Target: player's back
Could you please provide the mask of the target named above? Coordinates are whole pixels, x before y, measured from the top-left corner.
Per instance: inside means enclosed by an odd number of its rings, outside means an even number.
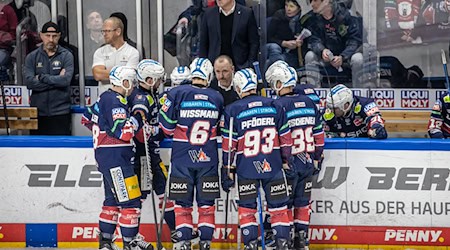
[[[161,114],[160,123],[165,134],[168,135],[173,134],[172,155],[172,161],[177,161],[191,167],[197,167],[210,166],[218,163],[217,132],[218,123],[223,111],[223,97],[215,90],[195,85],[181,85],[168,92],[165,100],[162,100]]]
[[[234,117],[234,122],[233,133],[238,140],[237,145],[237,173],[247,178],[255,178],[260,179],[269,178],[282,169],[282,159],[280,149],[280,145],[279,132],[284,120],[279,118],[282,116],[283,110],[277,110],[273,104],[273,99],[255,95],[250,95],[227,106],[225,111],[227,116]]]
[[[305,84],[297,84],[294,88],[294,93],[308,96],[316,105],[318,110],[320,110],[320,99],[319,95],[315,92],[314,86],[308,83],[303,83]]]
[[[103,165],[114,166],[112,165],[130,164],[131,159],[134,155],[132,142],[119,139],[123,125],[123,122],[130,117],[126,98],[111,90],[108,90],[101,94],[98,101],[90,108],[95,110],[96,115],[98,116],[97,123],[93,125],[94,146],[96,159],[100,167]]]
[[[296,155],[303,152],[312,153],[315,151],[315,146],[314,135],[316,135],[323,132],[321,121],[321,114],[317,109],[315,103],[306,95],[293,94],[291,95],[286,95],[281,97],[275,101],[285,109],[288,122],[290,128],[293,141],[292,154]]]

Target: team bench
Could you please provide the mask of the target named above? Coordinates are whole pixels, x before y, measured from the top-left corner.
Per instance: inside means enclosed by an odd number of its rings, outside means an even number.
[[[386,128],[390,137],[397,135],[400,137],[417,137],[421,138],[428,137],[427,131],[429,118],[430,118],[431,110],[419,111],[397,110],[382,110],[381,112],[386,124]]]
[[[38,129],[38,111],[36,107],[16,107],[12,108],[8,108],[6,109],[8,116],[9,128],[13,130],[34,130]],[[6,127],[5,110],[0,107],[0,128],[5,129]]]

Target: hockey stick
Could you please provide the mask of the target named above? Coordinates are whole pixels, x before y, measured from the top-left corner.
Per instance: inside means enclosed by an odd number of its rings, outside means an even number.
[[[150,181],[151,183],[150,188],[151,186],[150,191],[152,195],[151,198],[154,217],[155,227],[157,234],[157,249],[161,250],[162,249],[163,249],[161,241],[161,234],[159,230],[157,217],[156,210],[155,198],[153,190],[153,176],[151,166],[151,157],[150,159],[148,140],[149,137],[145,128],[145,126],[149,126],[146,122],[144,117],[144,125],[143,129],[144,139],[145,152],[146,156],[146,160],[147,170],[150,176]]]
[[[263,85],[263,81],[261,72],[260,68],[259,63],[260,62],[257,61],[253,62],[253,66],[256,74],[257,76],[258,86],[261,86],[256,89],[260,89],[264,86],[261,85]]]
[[[170,163],[167,176],[165,189],[164,194],[163,202],[160,215],[159,228],[158,233],[160,234],[159,237],[161,238],[163,228],[163,224],[165,211],[167,199],[168,198],[169,186],[171,171],[171,165]]]
[[[259,186],[257,190],[258,196],[258,211],[260,223],[261,240],[261,244],[262,250],[265,250],[265,246],[264,229],[263,211],[263,208],[260,189]]]
[[[446,81],[447,86],[447,90],[449,94],[450,92],[450,83],[448,75],[447,63],[446,54],[445,56],[445,51],[443,50],[441,50],[441,54],[443,67]]]
[[[228,142],[228,154],[227,163],[228,167],[227,172],[228,178],[230,174],[231,162],[231,150],[233,137],[233,126],[234,118],[232,117],[230,117],[229,125]],[[228,232],[227,234],[228,224],[228,215],[229,199],[229,195],[230,191],[228,191],[227,194],[225,204],[225,210],[226,208],[225,215],[225,237],[224,235],[225,241],[228,237]]]

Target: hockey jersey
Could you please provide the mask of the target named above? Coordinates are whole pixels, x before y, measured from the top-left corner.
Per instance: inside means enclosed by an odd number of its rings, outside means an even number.
[[[139,87],[134,89],[128,99],[131,114],[139,112],[145,119],[150,126],[158,126],[158,104],[157,95],[141,87]],[[143,129],[144,128],[140,127],[134,139],[134,143],[135,141],[137,155],[141,156],[145,156],[145,149]],[[149,150],[153,153],[158,147],[157,140],[158,142],[158,136],[153,136],[148,139]]]
[[[309,97],[314,103],[319,111],[320,109],[320,99],[319,95],[315,92],[314,86],[308,83],[304,83],[306,84],[297,84],[294,88],[294,93],[301,95],[305,95]]]
[[[214,165],[218,163],[217,129],[223,110],[224,101],[222,96],[215,90],[197,85],[181,85],[168,91],[165,99],[161,100],[163,104],[159,113],[159,123],[161,128],[166,136],[173,136],[171,161],[189,167],[205,167]]]
[[[306,95],[290,94],[279,97],[281,99],[276,100],[281,106],[285,108],[288,122],[291,132],[293,143],[291,152],[293,156],[303,153],[308,153],[315,159],[313,160],[321,161],[321,156],[323,151],[324,141],[324,133],[322,125],[321,113],[317,109],[315,103]]]
[[[227,165],[228,159],[228,155],[231,151],[231,162],[236,155],[236,170],[238,175],[251,179],[263,179],[270,178],[279,171],[281,171],[283,162],[287,162],[291,155],[290,148],[292,144],[291,134],[283,107],[279,105],[272,99],[255,95],[250,95],[227,106],[224,113],[223,121],[221,121],[223,158],[224,165]],[[229,147],[229,139],[230,128],[232,133],[232,137],[231,150]],[[233,117],[233,125],[230,127],[230,117]]]
[[[108,168],[116,166],[123,166],[133,164],[134,152],[134,146],[132,140],[134,134],[134,130],[138,127],[138,123],[136,119],[130,115],[128,108],[127,99],[113,90],[109,90],[101,94],[97,102],[86,110],[82,117],[82,124],[86,126],[92,130],[95,154],[95,158],[100,168]]]
[[[351,112],[347,117],[335,117],[333,111],[327,108],[322,116],[325,124],[324,129],[328,137],[369,137],[368,132],[373,126],[382,126],[383,133],[379,133],[375,138],[382,139],[387,137],[387,133],[384,128],[384,121],[382,118],[378,107],[372,98],[367,98],[358,96],[354,96]]]
[[[431,138],[450,138],[450,93],[446,93],[439,98],[436,102],[432,110],[431,115],[428,126],[428,132]]]

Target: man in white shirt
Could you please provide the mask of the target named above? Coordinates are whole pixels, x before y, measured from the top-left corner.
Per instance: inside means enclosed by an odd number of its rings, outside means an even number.
[[[121,66],[136,67],[139,62],[139,52],[133,47],[124,41],[123,36],[124,27],[122,21],[118,18],[112,17],[105,20],[101,31],[104,37],[105,45],[96,50],[93,57],[92,72],[95,80],[99,81],[99,95],[110,88],[112,86],[109,81],[109,71],[115,66],[119,65]]]

